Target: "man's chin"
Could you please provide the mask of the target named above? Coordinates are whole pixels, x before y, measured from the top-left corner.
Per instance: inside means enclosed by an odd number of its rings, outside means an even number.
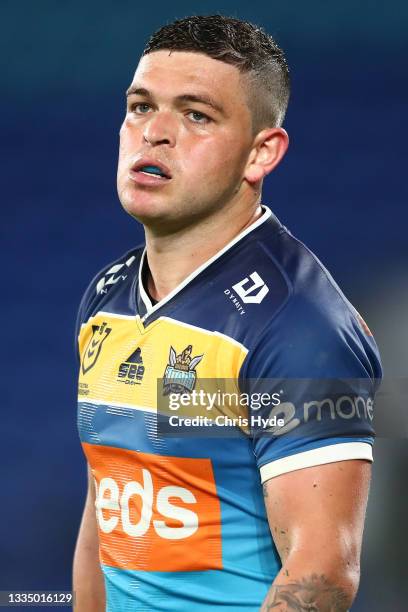
[[[182,230],[191,225],[191,219],[189,215],[182,215],[178,214],[170,207],[162,202],[142,202],[121,202],[124,209],[129,215],[140,223],[153,234],[157,236],[168,236]]]
[[[144,225],[148,225],[155,222],[164,221],[169,217],[169,209],[167,205],[157,197],[156,198],[151,194],[143,194],[139,197],[120,197],[120,199],[122,206],[127,213]]]

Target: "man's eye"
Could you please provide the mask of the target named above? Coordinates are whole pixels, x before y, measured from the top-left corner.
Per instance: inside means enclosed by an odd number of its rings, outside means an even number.
[[[200,112],[196,111],[190,111],[187,115],[194,123],[198,123],[203,124],[210,122],[210,118],[204,114]]]
[[[135,113],[138,114],[146,114],[150,109],[150,105],[146,103],[135,103],[130,106],[130,111]]]

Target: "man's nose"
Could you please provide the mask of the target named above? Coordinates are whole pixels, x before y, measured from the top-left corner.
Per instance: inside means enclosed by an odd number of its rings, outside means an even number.
[[[143,132],[144,140],[153,146],[166,144],[172,147],[175,145],[176,139],[176,127],[174,121],[170,113],[163,113],[155,112],[157,113],[152,113],[145,125]]]

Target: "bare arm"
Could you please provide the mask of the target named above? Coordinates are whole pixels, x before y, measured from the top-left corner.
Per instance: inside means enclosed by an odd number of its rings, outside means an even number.
[[[296,611],[325,612],[346,612],[351,606],[357,592],[359,582],[361,545],[371,470],[371,463],[361,460],[348,460],[297,470],[268,480],[264,485],[265,503],[272,534],[283,564],[261,608],[261,612],[292,612]]]
[[[74,555],[73,574],[73,588],[75,599],[74,612],[105,612],[105,589],[103,576],[99,561],[99,544],[95,510],[95,489],[91,471],[88,466],[88,491]]]

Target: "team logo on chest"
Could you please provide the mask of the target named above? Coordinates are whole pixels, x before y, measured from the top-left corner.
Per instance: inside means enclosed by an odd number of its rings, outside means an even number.
[[[106,322],[103,322],[102,325],[92,325],[92,335],[86,347],[82,362],[82,371],[84,375],[94,366],[100,354],[103,344],[110,333],[111,333],[112,329],[108,327]]]
[[[197,376],[196,367],[202,359],[203,355],[192,357],[192,345],[188,345],[178,356],[173,346],[170,347],[169,358],[169,362],[164,372],[163,391],[164,396],[172,393],[189,393],[194,389]]]

